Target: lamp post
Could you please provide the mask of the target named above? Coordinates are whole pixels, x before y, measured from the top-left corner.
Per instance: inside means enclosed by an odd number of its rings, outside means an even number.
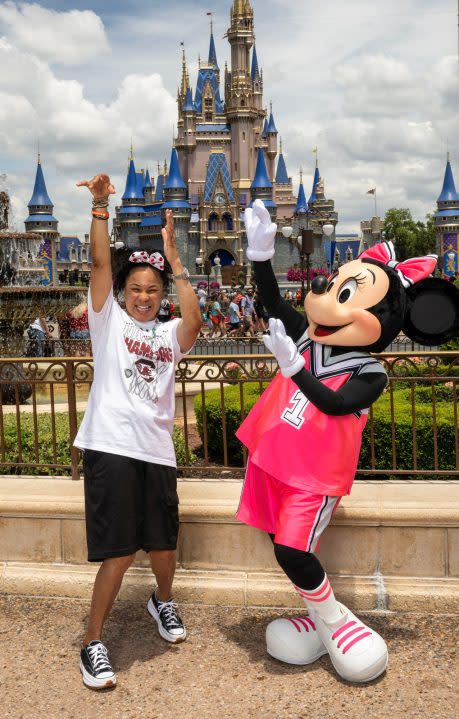
[[[198,274],[202,274],[203,270],[203,260],[201,256],[198,256],[195,261],[196,267],[197,265]]]
[[[309,293],[310,289],[310,256],[314,251],[315,247],[314,238],[314,230],[303,229],[297,239],[299,247],[300,253],[301,286],[301,300],[303,303],[305,296],[304,278],[305,260],[306,262],[306,293]]]
[[[326,238],[330,238],[330,262],[327,262],[328,268],[331,275],[333,263],[334,248],[335,244],[332,239],[331,239],[334,233],[334,225],[328,222],[322,226],[322,230],[323,234]]]
[[[209,296],[210,292],[210,282],[211,264],[209,258],[204,261],[203,267],[204,271],[207,276],[207,293]]]

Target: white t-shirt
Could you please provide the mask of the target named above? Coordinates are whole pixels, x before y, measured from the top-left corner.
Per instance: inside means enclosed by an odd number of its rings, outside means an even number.
[[[156,320],[146,323],[140,323],[132,319],[117,303],[111,291],[101,311],[97,314],[93,309],[90,294],[88,292],[88,316],[94,363],[94,378],[85,414],[74,443],[77,448],[96,450],[131,457],[149,462],[176,467],[176,461],[172,438],[173,422],[175,410],[175,367],[183,356],[177,341],[176,332],[180,319],[176,318],[164,324]]]

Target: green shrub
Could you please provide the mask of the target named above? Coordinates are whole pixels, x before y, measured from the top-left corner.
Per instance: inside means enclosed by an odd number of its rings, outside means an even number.
[[[229,465],[243,465],[243,454],[242,445],[236,437],[235,433],[244,418],[260,396],[262,390],[266,387],[268,383],[250,382],[238,382],[237,384],[224,388],[226,432]],[[224,455],[223,450],[223,426],[221,406],[221,393],[220,389],[205,392],[205,412],[206,418],[209,458],[216,462],[223,462]],[[204,439],[203,426],[203,412],[201,394],[195,398],[194,406],[199,434],[202,440]],[[241,387],[243,394],[243,408],[241,411],[241,403],[240,399]]]
[[[33,414],[29,413],[21,413],[20,418],[22,454],[22,462],[34,464],[58,464],[71,465],[68,413],[63,412],[55,414],[56,450],[56,458],[53,453],[51,413],[37,414],[38,460],[35,454]],[[3,417],[4,429],[4,439],[5,461],[12,463],[0,466],[0,474],[16,474],[49,475],[53,476],[65,474],[65,469],[40,468],[34,466],[22,468],[16,467],[12,464],[19,461],[18,437],[15,414],[8,414]],[[187,465],[184,436],[181,429],[174,427],[173,434],[173,441],[179,465]],[[194,463],[197,459],[196,455],[190,451],[189,463]],[[77,417],[79,425],[84,414],[80,412]]]
[[[395,453],[397,469],[411,470],[414,466],[413,455],[413,420],[411,408],[411,394],[409,390],[394,390]],[[385,393],[373,406],[373,427],[375,447],[375,469],[390,469],[392,465],[392,435],[390,401],[389,393]],[[416,445],[418,469],[429,470],[434,468],[434,444],[432,404],[415,402],[416,421]],[[451,403],[438,401],[436,407],[438,465],[440,469],[448,470],[455,469],[455,442]],[[359,464],[360,469],[371,468],[371,434],[369,421],[363,435]],[[431,388],[418,388],[423,390]]]
[[[245,383],[244,388],[244,412],[240,407],[240,385],[224,388],[226,431],[228,450],[228,460],[230,465],[243,465],[242,445],[234,435],[242,421],[261,394],[259,383]],[[411,391],[403,388],[394,391],[395,441],[397,469],[413,469],[413,421],[411,411]],[[436,406],[438,459],[439,467],[446,470],[455,468],[455,446],[451,402],[439,401],[448,395],[449,388],[437,384],[437,400]],[[390,401],[389,393],[385,393],[373,406],[373,419],[376,469],[392,469],[392,435]],[[416,441],[418,468],[428,470],[434,468],[434,444],[431,399],[427,403],[416,401]],[[209,459],[222,464],[224,458],[223,451],[223,426],[221,406],[221,393],[219,389],[206,392],[205,400]],[[371,438],[369,422],[364,432],[359,465],[359,469],[371,469]],[[203,417],[201,396],[195,398],[195,408],[200,436],[203,441]],[[430,392],[430,386],[416,390]]]

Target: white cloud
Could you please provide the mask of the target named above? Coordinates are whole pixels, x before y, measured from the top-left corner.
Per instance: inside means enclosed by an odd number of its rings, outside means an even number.
[[[9,0],[0,7],[0,25],[13,43],[19,48],[32,53],[45,61],[72,66],[86,64],[95,58],[106,53],[109,47],[103,24],[99,16],[89,10],[84,11],[72,10],[65,12],[58,12],[44,8],[38,4],[23,2],[19,3]]]
[[[302,164],[307,195],[311,188],[315,144],[319,146],[319,167],[324,176],[327,195],[334,199],[340,219],[339,231],[358,230],[360,218],[372,215],[373,200],[365,191],[376,184],[380,213],[392,206],[408,206],[419,219],[431,209],[441,189],[447,137],[452,150],[456,178],[459,182],[459,153],[456,147],[459,88],[456,51],[455,14],[449,0],[437,0],[434,7],[426,0],[388,0],[370,7],[364,0],[329,0],[321,6],[296,0],[253,0],[259,64],[264,69],[264,103],[273,98],[276,124],[283,138],[288,170],[298,188],[298,169]],[[155,160],[169,154],[173,124],[177,119],[175,93],[180,76],[180,41],[185,39],[193,86],[196,80],[195,58],[208,56],[208,24],[190,0],[174,0],[174,12],[183,20],[180,27],[170,24],[170,5],[140,3],[133,15],[128,4],[108,7],[105,26],[95,13],[52,12],[34,3],[0,3],[0,31],[7,36],[0,43],[0,66],[9,70],[0,75],[0,135],[5,165],[18,210],[29,200],[33,182],[36,141],[39,135],[46,179],[62,234],[87,231],[88,200],[84,191],[75,191],[74,182],[103,167],[113,176],[120,196],[123,192],[129,144],[132,134],[137,165],[156,170]],[[220,68],[230,57],[229,44],[221,38],[228,27],[231,0],[223,0],[215,6],[214,31]],[[77,22],[88,27],[78,35]]]

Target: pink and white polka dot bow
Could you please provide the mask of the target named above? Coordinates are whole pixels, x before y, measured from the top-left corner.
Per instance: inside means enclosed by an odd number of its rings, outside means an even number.
[[[147,263],[160,271],[164,271],[165,265],[164,257],[158,252],[155,252],[150,255],[145,251],[136,251],[131,254],[129,258],[129,262],[138,263]]]
[[[375,245],[359,255],[359,259],[370,258],[381,262],[394,269],[397,273],[404,287],[407,288],[425,278],[429,276],[435,269],[437,262],[437,255],[431,254],[421,257],[411,258],[402,262],[396,262],[394,244],[390,241],[385,241]]]

